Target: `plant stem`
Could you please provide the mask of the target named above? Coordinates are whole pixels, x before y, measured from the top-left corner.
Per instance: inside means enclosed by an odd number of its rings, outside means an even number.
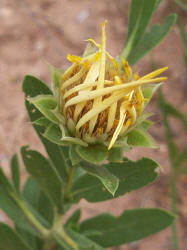
[[[77,245],[69,236],[65,231],[62,224],[62,215],[57,213],[56,211],[54,221],[52,228],[48,230],[37,220],[29,210],[27,206],[24,201],[21,200],[18,196],[13,193],[11,195],[24,214],[28,220],[36,229],[41,236],[43,238],[44,242],[43,250],[52,250],[55,248],[56,244],[53,233],[57,233],[61,239],[69,245],[72,249],[77,250],[78,250],[78,246]],[[70,169],[67,183],[65,187],[64,195],[66,199],[70,199],[70,194],[73,181],[76,171],[77,168],[78,167],[74,166]]]
[[[56,241],[52,238],[50,238],[44,242],[43,250],[51,250],[55,249],[56,245]]]
[[[70,170],[67,183],[65,187],[64,196],[65,199],[69,199],[71,198],[70,195],[71,189],[73,182],[74,178],[77,168],[76,166],[72,166],[71,170]]]
[[[73,249],[76,250],[78,249],[77,244],[68,236],[63,227],[62,222],[62,216],[58,214],[57,213],[54,220],[54,224],[52,230],[52,231],[58,234],[62,239],[63,240]],[[45,250],[47,250],[46,248]]]
[[[169,123],[167,112],[165,109],[164,105],[165,99],[163,95],[161,89],[159,92],[159,101],[160,109],[162,113],[164,126],[165,130],[165,136],[168,149],[170,163],[171,169],[170,185],[171,195],[171,210],[176,216],[178,212],[177,209],[177,181],[176,183],[177,179],[176,165],[175,167],[176,161],[176,146],[172,139],[172,134],[171,129]],[[172,225],[172,236],[173,246],[173,250],[179,250],[179,245],[177,231],[177,224],[176,220],[175,220]]]
[[[60,233],[59,231],[59,235],[65,240],[65,242],[75,250],[78,250],[78,247],[76,243],[70,238],[63,228],[62,228]]]
[[[175,171],[173,171],[170,182],[171,196],[171,209],[173,213],[177,215],[178,211],[177,210],[177,189],[176,180],[176,176],[174,172]],[[175,250],[179,250],[179,245],[177,233],[177,221],[175,220],[172,225],[172,233],[173,249]]]
[[[21,209],[28,220],[36,229],[43,238],[44,238],[48,237],[49,233],[49,230],[48,230],[39,223],[38,221],[29,210],[24,202],[25,201],[20,200],[15,194],[12,194],[12,198],[13,197],[17,204]]]

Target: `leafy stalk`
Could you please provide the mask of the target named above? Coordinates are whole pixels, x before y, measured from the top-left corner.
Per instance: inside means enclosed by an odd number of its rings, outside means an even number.
[[[49,233],[49,230],[48,230],[42,226],[40,222],[31,214],[29,210],[25,203],[14,194],[12,192],[12,196],[21,209],[22,211],[25,215],[27,219],[31,224],[32,225],[35,227],[38,232],[44,239],[48,237]]]
[[[77,169],[77,166],[74,165],[74,167],[73,165],[69,172],[68,177],[67,183],[66,183],[64,191],[64,199],[67,200],[71,198],[70,196],[72,195],[70,194],[72,186],[74,179],[75,174]]]
[[[74,250],[77,250],[78,248],[77,244],[73,241],[73,239],[69,237],[69,236],[66,232],[62,224],[62,216],[58,214],[57,213],[54,220],[54,224],[52,228],[52,235],[55,237],[54,235],[59,235],[57,236],[61,238],[59,239],[63,241]],[[47,250],[47,249],[48,248],[44,249]]]
[[[159,92],[159,103],[163,118],[163,122],[165,130],[165,136],[168,149],[169,153],[169,157],[171,169],[170,185],[171,195],[171,210],[176,216],[178,213],[177,206],[178,198],[177,189],[177,185],[176,178],[177,178],[175,161],[176,159],[176,147],[172,139],[172,134],[168,119],[167,111],[164,109],[163,105],[165,101],[161,89]],[[173,246],[173,250],[179,250],[179,246],[177,230],[177,221],[175,220],[172,224],[172,236]]]

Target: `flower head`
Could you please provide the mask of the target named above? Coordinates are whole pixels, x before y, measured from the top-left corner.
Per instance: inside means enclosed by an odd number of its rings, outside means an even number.
[[[166,80],[166,77],[156,77],[160,74],[165,71],[167,67],[155,71],[140,78],[137,74],[133,74],[132,70],[127,61],[123,60],[121,69],[119,64],[106,50],[106,41],[105,26],[106,22],[104,22],[102,26],[102,38],[101,45],[97,43],[92,39],[89,39],[89,45],[83,57],[72,55],[66,56],[72,64],[64,73],[63,72],[60,93],[60,111],[64,118],[65,124],[71,136],[78,138],[87,143],[105,143],[109,149],[113,146],[118,138],[127,134],[131,128],[135,126],[143,111],[148,100],[144,96],[142,90],[143,86],[152,83],[157,83]]]

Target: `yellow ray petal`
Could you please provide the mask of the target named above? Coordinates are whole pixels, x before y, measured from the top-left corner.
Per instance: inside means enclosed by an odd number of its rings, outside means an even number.
[[[134,124],[136,120],[137,114],[136,115],[136,110],[134,106],[130,107],[132,108],[128,108],[129,113],[132,121],[131,120],[131,124]]]
[[[112,104],[109,110],[108,117],[106,132],[109,132],[111,130],[115,119],[117,107],[117,102],[116,102]]]
[[[62,77],[65,78],[67,78],[69,74],[70,75],[73,71],[74,69],[77,65],[77,63],[75,63],[71,65],[64,73]]]
[[[61,90],[65,89],[66,88],[72,84],[73,83],[77,81],[83,76],[85,72],[85,68],[83,67],[82,66],[81,70],[72,77],[63,83],[62,82]]]
[[[78,122],[76,126],[76,130],[78,131],[82,125],[83,125],[93,117],[109,107],[110,107],[110,105],[124,97],[124,93],[122,92],[116,92],[115,95],[112,96],[104,100],[101,104],[102,105],[99,105],[93,108],[84,115]]]
[[[114,144],[117,139],[118,136],[122,128],[126,117],[126,112],[125,114],[126,109],[122,106],[124,105],[122,103],[120,110],[120,117],[118,125],[116,128],[116,129],[113,135],[109,145],[108,150],[112,149],[111,148]]]
[[[66,108],[71,105],[73,105],[83,101],[90,100],[99,97],[101,97],[107,94],[111,94],[115,92],[116,91],[122,90],[124,91],[124,95],[128,93],[129,91],[133,90],[134,87],[138,87],[138,86],[150,83],[159,82],[163,81],[167,79],[166,77],[161,77],[159,78],[144,80],[133,81],[129,83],[118,85],[97,90],[89,91],[83,91],[85,92],[81,94],[81,92],[79,95],[72,98],[66,102],[65,107]]]
[[[66,92],[65,93],[63,96],[64,99],[73,94],[77,92],[81,92],[82,93],[81,91],[88,90],[88,88],[90,88],[91,86],[91,88],[96,86],[98,82],[97,81],[95,82],[84,83],[79,85],[78,85],[71,89]],[[104,83],[108,85],[112,85],[115,83],[112,81],[105,80],[105,82]]]
[[[91,82],[93,82],[94,83],[97,78],[99,74],[99,61],[96,61],[91,67],[83,84],[79,85],[80,86],[85,84],[85,85]],[[86,102],[82,102],[82,103],[77,104],[75,108],[74,116],[74,120],[77,121],[79,115],[83,109],[86,104]],[[91,90],[94,85],[93,83],[91,87],[90,83],[88,87],[84,89],[85,90],[83,91],[88,90],[86,91]]]
[[[105,21],[102,26],[102,35],[101,52],[101,57],[100,64],[99,75],[97,89],[103,89],[104,85],[105,73],[106,55],[106,36],[105,29],[106,21]],[[93,131],[98,117],[97,115],[91,119],[89,123],[89,133],[91,134]],[[99,96],[99,97],[95,99],[93,104],[93,108],[99,104],[102,100],[102,96]]]
[[[157,76],[162,73],[168,69],[168,67],[163,67],[163,68],[156,70],[140,78],[142,80],[152,79],[153,78]]]

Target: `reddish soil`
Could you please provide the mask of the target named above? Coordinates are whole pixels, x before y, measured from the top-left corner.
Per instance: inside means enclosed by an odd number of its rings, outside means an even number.
[[[100,42],[101,24],[106,18],[108,20],[107,29],[107,49],[115,56],[121,51],[127,31],[127,23],[129,0],[105,0],[101,1],[97,0],[63,0],[59,1],[51,0],[0,0],[0,86],[1,91],[0,108],[0,163],[9,175],[9,161],[12,154],[19,151],[21,145],[30,144],[33,148],[44,151],[28,119],[24,104],[24,97],[21,86],[24,75],[31,74],[50,84],[50,74],[46,61],[59,68],[66,68],[68,64],[66,58],[68,53],[81,55],[85,45],[84,40],[91,37]],[[169,179],[170,172],[167,148],[164,138],[162,120],[156,103],[157,97],[155,95],[148,109],[156,114],[154,118],[156,124],[149,130],[158,142],[159,148],[154,150],[134,149],[127,155],[134,160],[144,156],[151,157],[159,162],[164,170],[160,172],[160,176],[154,184],[115,200],[92,205],[82,200],[80,205],[83,209],[83,219],[105,211],[118,215],[125,209],[140,207],[159,207],[170,209],[170,202]],[[187,90],[187,72],[183,60],[183,46],[178,28],[175,26],[169,36],[154,50],[153,54],[158,67],[169,66],[167,74],[169,79],[163,86],[164,93],[170,102],[182,111],[187,112],[186,94]],[[171,229],[164,231],[140,241],[112,249],[151,250],[172,250]],[[178,178],[179,201],[178,205],[179,213],[178,224],[180,244],[180,249],[185,250],[187,245],[187,210],[186,175]],[[180,124],[173,119],[172,124],[173,134],[181,150],[185,145],[187,139]],[[169,0],[164,0],[153,20],[163,22],[165,16],[171,12],[178,11],[177,7],[174,11]],[[151,70],[150,57],[148,55],[133,68],[142,75]],[[0,211],[0,221],[7,221],[6,216]],[[187,15],[181,12],[185,24],[187,27]],[[26,176],[23,168],[22,175],[24,181]]]

